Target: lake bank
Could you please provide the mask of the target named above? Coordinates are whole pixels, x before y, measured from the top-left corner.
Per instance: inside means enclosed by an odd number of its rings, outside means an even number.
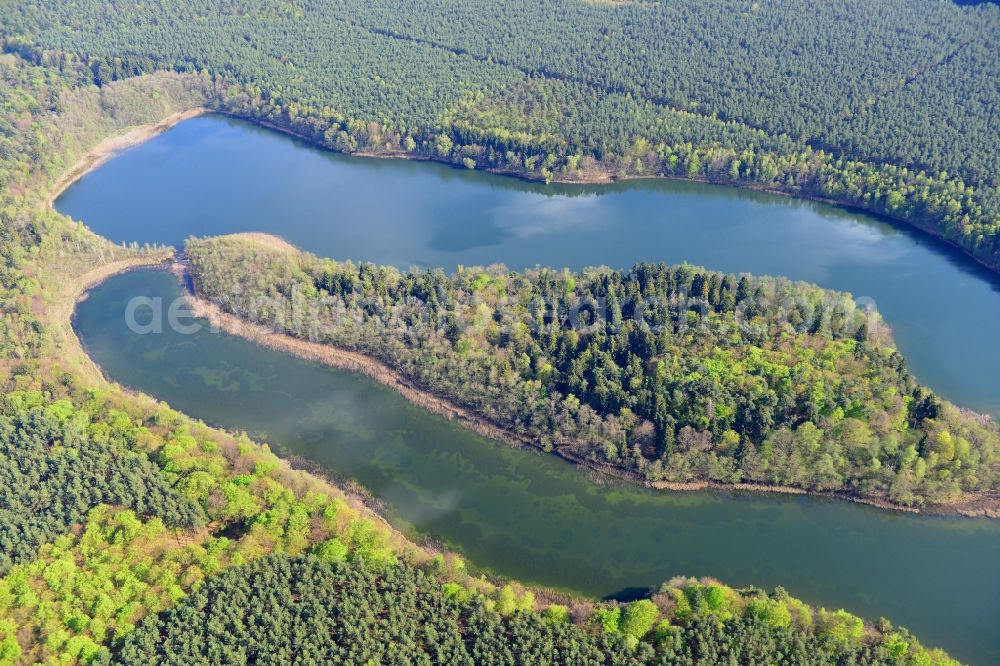
[[[122,151],[141,144],[182,122],[210,112],[207,107],[198,107],[171,114],[156,122],[132,128],[124,133],[105,139],[89,150],[55,183],[45,205],[54,208],[54,202],[63,192],[77,181]]]
[[[521,439],[491,423],[476,419],[472,414],[456,412],[459,408],[453,404],[438,404],[440,398],[413,393],[418,388],[404,385],[402,378],[388,379],[384,372],[389,368],[360,370],[363,363],[357,359],[341,358],[328,362],[366,374],[387,385],[396,384],[396,389],[409,394],[411,400],[437,413],[458,419],[475,432],[519,446],[538,447],[538,443]],[[121,136],[104,141],[76,165],[61,182],[59,190],[64,190],[70,183],[84,175],[123,148],[146,141],[178,123],[209,111],[204,107],[174,114],[160,122],[136,128]],[[556,450],[557,454],[577,464],[638,483],[667,490],[711,489],[742,492],[774,492],[788,494],[803,492],[800,488],[754,484],[720,484],[702,481],[682,482],[655,482],[651,485],[646,480],[622,470],[608,468],[587,460],[580,460],[561,448]],[[891,510],[947,514],[954,515],[995,517],[1000,515],[1000,499],[990,496],[976,497],[943,506],[925,507],[921,510],[894,504],[883,499],[858,497],[849,494],[833,493],[836,497]],[[273,126],[277,130],[308,140],[294,132]],[[267,234],[257,234],[262,239],[274,238]]]
[[[955,242],[941,235],[930,222],[896,215],[866,207],[855,202],[833,198],[806,191],[793,191],[750,181],[727,178],[689,177],[664,173],[634,174],[615,172],[602,168],[585,171],[579,169],[571,173],[553,173],[548,178],[528,170],[491,167],[484,168],[476,167],[478,171],[535,183],[575,185],[604,185],[637,180],[662,180],[697,183],[726,187],[830,205],[846,211],[865,214],[915,232],[960,254],[967,259],[996,275],[1000,275],[1000,264],[992,264],[972,254]],[[258,125],[287,135],[321,149],[340,154],[377,159],[402,160],[439,163],[458,170],[469,170],[461,162],[423,153],[396,149],[343,151],[287,126],[250,116],[216,108],[212,112]]]
[[[866,214],[924,235],[927,239],[939,242],[969,260],[996,275],[1000,275],[1000,265],[995,265],[971,254],[955,242],[940,235],[930,223],[870,209],[853,202],[828,197],[808,192],[793,192],[780,188],[747,181],[722,178],[688,177],[658,173],[638,175],[612,172],[606,169],[555,174],[546,179],[531,171],[496,168],[490,167],[479,171],[535,183],[577,185],[605,185],[636,180],[662,180],[709,184],[830,205],[851,212]],[[157,122],[135,128],[123,134],[106,139],[85,154],[55,185],[45,205],[52,207],[56,199],[71,185],[120,151],[141,144],[182,122],[206,114],[215,114],[245,121],[297,139],[322,150],[359,157],[439,163],[458,170],[467,168],[458,162],[414,151],[394,150],[363,150],[345,152],[289,127],[262,119],[217,108],[203,106],[171,114]]]
[[[131,398],[151,406],[160,402],[156,397],[116,382],[100,365],[93,361],[85,343],[79,337],[73,324],[77,307],[86,302],[92,290],[97,289],[108,280],[144,269],[156,269],[169,270],[173,263],[173,249],[160,253],[111,261],[81,275],[56,297],[46,318],[54,328],[68,332],[61,348],[63,360],[79,365],[82,360],[92,371],[83,374],[95,386],[107,386],[123,392]],[[390,535],[401,552],[409,548],[419,558],[426,561],[435,556],[447,554],[446,546],[429,538],[416,538],[411,534],[405,534],[390,522],[383,504],[359,484],[339,482],[315,467],[277,454],[276,461],[281,467],[285,481],[293,486],[306,485],[344,499],[350,507],[375,522]],[[214,534],[216,526],[210,524],[187,532],[178,531],[173,540],[182,546],[197,543]],[[565,599],[569,596],[551,590],[539,589],[544,594]],[[268,445],[257,443],[253,445],[268,451]],[[494,580],[505,580],[502,576],[494,575]]]
[[[393,265],[401,269],[503,263],[515,270],[541,265],[578,269],[596,264],[625,269],[638,262],[692,263],[725,272],[780,275],[851,293],[883,315],[916,377],[952,402],[1000,417],[1000,358],[993,354],[995,332],[1000,330],[1000,308],[986,307],[1000,295],[1000,279],[949,248],[894,226],[809,201],[748,190],[665,179],[628,180],[600,186],[547,185],[424,161],[357,158],[326,150],[240,120],[212,113],[189,121],[120,156],[68,188],[55,205],[104,236],[120,242],[152,242],[180,247],[190,235],[220,235],[251,230],[274,233],[318,255]],[[174,187],[182,188],[186,196],[175,197]],[[140,230],[133,220],[145,219]]]

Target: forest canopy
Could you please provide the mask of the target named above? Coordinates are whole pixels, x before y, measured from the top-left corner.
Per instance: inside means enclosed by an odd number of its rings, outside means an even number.
[[[63,400],[46,404],[41,394],[20,393],[0,397],[0,485],[4,490],[0,495],[0,576],[13,564],[33,560],[37,547],[61,535],[73,523],[81,522],[95,506],[107,504],[129,507],[145,518],[158,517],[172,527],[194,527],[205,520],[200,507],[176,491],[144,453],[133,451],[133,442],[145,432],[124,413],[119,412],[108,422],[92,423],[87,413],[76,410],[70,401]]]

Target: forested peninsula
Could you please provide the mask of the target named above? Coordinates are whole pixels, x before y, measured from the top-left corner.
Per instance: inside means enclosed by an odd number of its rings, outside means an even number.
[[[1000,131],[994,117],[1000,101],[1000,8],[991,3],[970,7],[928,0],[838,0],[831,2],[607,2],[517,0],[499,5],[481,0],[369,3],[358,0],[256,0],[248,4],[208,0],[147,4],[33,0],[0,8],[0,35],[5,50],[97,85],[154,71],[196,72],[215,79],[210,107],[288,130],[318,144],[346,152],[424,158],[544,180],[595,181],[626,177],[667,176],[732,184],[836,202],[912,224],[952,244],[992,269],[1000,269]]]
[[[527,442],[576,461],[669,488],[701,481],[829,492],[902,506],[963,504],[978,499],[994,512],[1000,469],[1000,430],[990,419],[957,409],[914,380],[881,318],[858,307],[849,295],[779,278],[727,275],[687,265],[639,264],[625,272],[600,267],[576,273],[542,268],[514,273],[502,267],[464,267],[450,276],[439,270],[398,271],[392,267],[329,261],[253,234],[188,240],[185,252],[195,291],[227,312],[285,334],[371,356],[415,384]]]

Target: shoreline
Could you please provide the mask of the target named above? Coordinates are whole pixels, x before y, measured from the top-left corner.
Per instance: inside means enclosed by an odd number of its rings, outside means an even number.
[[[46,207],[53,208],[56,199],[78,180],[124,150],[141,144],[186,120],[212,112],[208,107],[197,107],[183,111],[175,112],[157,122],[135,127],[124,133],[104,139],[88,151],[55,183],[45,204]]]
[[[332,489],[363,517],[377,522],[396,543],[404,545],[400,554],[429,560],[438,555],[460,554],[464,559],[464,553],[440,539],[395,525],[385,501],[354,480],[322,467],[311,459],[291,454],[283,450],[280,443],[253,439],[254,447],[263,447],[278,460],[285,474],[303,474],[309,479],[308,483]],[[115,388],[131,398],[169,406],[166,402],[155,396],[121,383],[108,376],[102,367],[91,358],[86,346],[76,333],[73,323],[77,305],[87,299],[91,291],[113,277],[144,269],[164,270],[170,272],[176,261],[176,252],[173,247],[160,254],[114,261],[82,274],[77,282],[61,293],[51,316],[55,324],[66,328],[72,353],[96,373],[92,379]],[[556,602],[571,602],[589,597],[572,589],[524,583],[525,588]],[[469,570],[495,586],[518,581],[493,569],[468,561]],[[185,418],[233,436],[239,432],[224,426],[193,417],[183,413]],[[175,540],[192,539],[191,534],[178,535]],[[212,534],[211,529],[203,534]]]
[[[82,365],[81,369],[89,373],[94,377],[106,378],[104,371],[92,358],[77,336],[73,325],[77,305],[86,299],[90,290],[116,276],[139,269],[160,266],[171,260],[175,251],[171,248],[161,252],[110,261],[78,276],[55,298],[46,316],[51,320],[56,330],[60,332],[62,339],[58,342],[76,347],[83,353],[67,355],[69,360],[76,360]]]
[[[421,387],[401,373],[376,358],[327,343],[313,342],[275,331],[270,327],[250,322],[224,310],[213,302],[197,294],[185,264],[175,258],[168,270],[178,279],[184,294],[185,303],[195,317],[207,320],[212,327],[270,349],[286,353],[301,359],[363,375],[395,391],[414,405],[455,422],[481,436],[496,440],[510,446],[548,455],[552,454],[580,468],[604,477],[659,491],[674,492],[707,491],[711,492],[798,495],[846,501],[888,511],[925,515],[1000,518],[1000,499],[984,496],[971,496],[953,504],[935,504],[919,507],[900,505],[884,499],[858,496],[840,492],[817,492],[797,487],[759,483],[722,483],[704,480],[692,481],[648,481],[634,472],[575,456],[557,446],[547,451],[533,438],[519,435],[446,398]]]

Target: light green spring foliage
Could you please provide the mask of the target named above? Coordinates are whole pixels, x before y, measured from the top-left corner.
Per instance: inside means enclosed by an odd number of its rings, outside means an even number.
[[[184,596],[185,592],[208,575],[220,572],[231,544],[223,540],[177,548],[171,542],[174,536],[158,519],[143,523],[130,512],[114,512],[103,506],[92,511],[80,536],[64,535],[43,549],[32,564],[15,566],[0,582],[0,612],[6,622],[15,624],[19,631],[7,634],[2,640],[10,642],[26,635],[28,640],[18,648],[27,662],[51,659],[90,661],[100,653],[103,645],[132,631],[136,622],[149,612],[157,612],[171,606]]]
[[[848,644],[859,641],[864,635],[864,624],[860,619],[843,610],[832,611],[820,610],[818,617],[817,626],[819,632],[840,644]],[[896,641],[893,639],[894,646]]]
[[[501,615],[506,616],[516,612],[529,612],[534,610],[535,602],[533,593],[529,590],[521,590],[520,595],[513,585],[508,584],[498,590],[495,597],[495,609]]]
[[[30,659],[76,658],[86,661],[98,653],[101,646],[130,632],[141,617],[171,607],[208,576],[220,573],[226,567],[246,563],[270,553],[298,554],[308,539],[294,533],[294,520],[276,521],[275,512],[288,516],[309,508],[308,502],[282,506],[280,499],[273,504],[269,516],[238,538],[178,534],[155,519],[144,524],[130,512],[115,512],[104,506],[93,510],[80,537],[67,535],[44,547],[32,564],[15,566],[0,583],[0,619],[17,624],[18,632],[8,632],[0,641],[12,655],[21,649]],[[396,560],[386,546],[376,547],[376,526],[365,521],[350,518],[343,537],[353,548],[340,544],[341,559],[387,564]],[[330,555],[332,538],[319,547],[322,555]],[[27,642],[14,648],[18,635],[27,636]],[[344,516],[338,514],[337,521],[344,522]],[[317,518],[323,511],[311,512]]]
[[[109,413],[107,420],[94,422],[86,411],[76,410],[71,402],[65,399],[48,403],[39,390],[0,395],[0,488],[4,489],[0,501],[0,576],[13,564],[32,560],[39,545],[64,533],[71,524],[81,522],[89,510],[102,503],[126,506],[146,517],[158,517],[172,527],[192,527],[204,522],[205,517],[199,506],[173,488],[144,452],[135,450],[136,442],[149,433],[120,410]]]
[[[622,613],[619,628],[622,633],[640,639],[646,636],[652,629],[660,614],[658,607],[650,599],[641,599],[627,605]]]
[[[611,606],[609,607],[603,607],[596,609],[593,615],[592,620],[604,633],[611,634],[619,633],[621,629],[621,608],[617,606]]]
[[[203,512],[211,529],[169,529],[158,517],[144,522],[132,512],[98,506],[79,518],[85,523],[80,535],[64,534],[41,548],[31,562],[13,566],[0,582],[0,625],[0,651],[9,661],[90,660],[116,638],[129,633],[140,618],[172,606],[206,577],[272,553],[299,554],[311,548],[323,558],[386,564],[394,562],[398,548],[384,526],[365,518],[322,484],[288,473],[270,452],[245,440],[233,440],[194,424],[164,408],[140,422],[121,409],[111,393],[90,390],[81,403],[65,399],[49,404],[37,393],[12,393],[7,399],[10,410],[42,410],[58,423],[78,423],[93,437],[124,432],[137,454],[148,455],[159,464],[150,469],[139,467],[151,480],[164,482]],[[114,477],[105,477],[100,482],[116,484]],[[47,424],[36,415],[32,424]],[[125,446],[112,438],[112,446]]]
[[[791,611],[787,604],[781,601],[770,599],[762,598],[751,600],[747,606],[747,612],[769,625],[773,627],[785,627],[791,625],[792,617]]]
[[[551,604],[542,612],[542,616],[545,621],[552,624],[567,623],[570,621],[569,608],[560,604]]]

